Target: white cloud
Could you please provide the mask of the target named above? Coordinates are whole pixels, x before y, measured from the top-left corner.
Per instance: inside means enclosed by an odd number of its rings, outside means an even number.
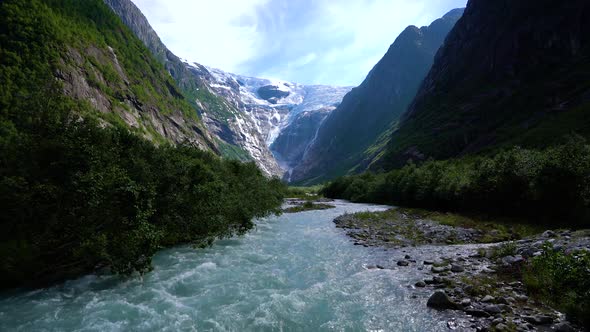
[[[359,84],[373,66],[385,53],[392,42],[408,25],[426,26],[451,9],[464,6],[468,0],[241,0],[133,0],[146,15],[166,45],[179,56],[186,59],[240,74],[284,79],[301,83],[353,85]]]
[[[140,0],[132,0],[143,12],[165,44],[177,55],[182,58],[208,65],[213,65],[229,71],[235,71],[239,69],[238,64],[256,56],[258,48],[256,10],[259,6],[263,6],[269,0]]]

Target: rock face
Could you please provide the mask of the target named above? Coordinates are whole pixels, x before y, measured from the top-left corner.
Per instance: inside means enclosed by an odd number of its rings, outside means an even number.
[[[540,0],[511,1],[507,0],[470,0],[462,18],[457,24],[438,53],[433,66],[404,117],[398,130],[392,135],[385,162],[386,168],[399,167],[408,159],[445,158],[476,152],[506,143],[524,146],[541,147],[551,144],[571,132],[588,135],[588,109],[590,105],[590,68],[587,60],[590,53],[590,2],[583,0],[562,1]],[[409,151],[419,152],[422,157],[410,156]]]
[[[118,31],[107,41],[112,45],[98,45],[80,35],[81,45],[68,45],[61,50],[59,68],[54,74],[63,85],[64,93],[70,97],[88,102],[99,118],[105,123],[124,123],[132,130],[140,135],[157,143],[165,141],[190,144],[205,150],[218,152],[217,146],[203,124],[180,91],[180,87],[169,79],[168,73],[150,56],[148,51],[134,35],[123,27],[114,14],[100,1],[89,2],[88,6],[102,19],[94,28],[97,34],[113,31]],[[157,94],[159,99],[151,98],[150,93]],[[146,29],[145,34],[150,34]]]
[[[420,28],[413,26],[408,27],[395,41],[384,56],[368,75],[364,82],[345,96],[341,104],[323,123],[314,142],[310,147],[301,164],[294,169],[292,178],[293,182],[317,181],[340,175],[352,169],[363,170],[370,163],[372,158],[380,151],[379,147],[366,154],[367,149],[382,135],[394,125],[414,97],[422,80],[426,75],[433,62],[434,56],[448,33],[462,14],[462,9],[452,11],[429,26]]]

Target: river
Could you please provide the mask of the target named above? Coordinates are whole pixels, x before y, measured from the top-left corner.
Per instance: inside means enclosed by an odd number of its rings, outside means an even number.
[[[336,201],[336,209],[288,214],[259,220],[255,229],[244,236],[218,241],[208,249],[196,249],[186,246],[160,251],[153,259],[154,270],[144,276],[123,280],[116,277],[91,275],[42,290],[13,292],[0,295],[0,331],[447,331],[448,314],[428,309],[425,304],[430,292],[412,290],[411,285],[422,277],[418,270],[394,266],[396,260],[409,252],[418,259],[422,255],[419,249],[389,250],[354,246],[343,230],[335,228],[332,219],[347,212],[384,210],[388,207]],[[374,264],[383,264],[388,269],[367,269]]]

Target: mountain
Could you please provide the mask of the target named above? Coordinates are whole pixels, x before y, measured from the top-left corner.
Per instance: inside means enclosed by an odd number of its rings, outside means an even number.
[[[312,111],[305,111],[296,115],[289,125],[284,128],[271,146],[273,153],[284,169],[287,171],[284,178],[289,183],[291,179],[291,172],[303,158],[308,148],[316,137],[319,129],[325,119],[336,107],[327,107]]]
[[[463,17],[457,24],[438,53],[433,66],[400,124],[399,128],[391,137],[387,152],[380,167],[393,168],[403,165],[408,159],[421,160],[428,158],[442,159],[487,151],[517,144],[526,147],[541,148],[561,141],[565,135],[576,133],[588,137],[590,129],[590,2],[583,0],[559,1],[543,0],[499,1],[471,0],[468,5]]]
[[[174,55],[162,42],[139,9],[129,0],[104,0],[121,19],[152,52],[166,68],[199,113],[203,121],[215,140],[223,156],[244,161],[253,160],[267,175],[281,176],[285,171],[278,163],[270,146],[279,134],[299,112],[320,109],[340,102],[350,88],[325,86],[306,86],[294,83],[249,77],[228,73],[218,69],[206,67],[197,63],[189,63]]]
[[[209,83],[215,92],[222,96],[241,111],[241,127],[235,130],[239,133],[250,132],[257,132],[264,141],[263,146],[271,152],[283,171],[288,173],[292,167],[300,161],[302,154],[291,154],[289,160],[284,160],[285,154],[283,150],[284,146],[275,144],[276,140],[282,137],[285,131],[292,133],[296,130],[293,126],[298,127],[297,121],[301,114],[318,112],[326,115],[340,103],[344,95],[350,91],[351,87],[342,87],[322,85],[303,85],[295,83],[277,80],[262,79],[227,73],[217,69],[209,68],[210,72],[215,79]],[[310,138],[300,136],[295,143],[305,149],[311,142]],[[260,143],[246,145],[246,150],[255,154]],[[323,118],[313,117],[312,119],[320,122],[313,124],[317,130]],[[204,115],[205,123],[208,115]],[[315,130],[310,137],[315,136]]]
[[[48,0],[38,3],[63,21],[64,27],[54,27],[55,22],[47,19],[45,23],[47,28],[45,34],[37,38],[43,38],[47,46],[37,52],[46,52],[47,59],[30,64],[29,68],[21,74],[31,76],[44,73],[51,73],[62,86],[63,93],[77,102],[84,103],[89,114],[100,119],[104,123],[123,123],[135,132],[155,142],[165,141],[195,145],[204,150],[217,150],[216,145],[208,133],[194,108],[189,104],[179,88],[162,66],[105,5],[100,2],[74,3],[70,1],[63,4]],[[11,65],[18,54],[24,55],[23,49],[18,49],[15,54],[1,55],[6,65]],[[20,31],[3,42],[7,43],[28,37],[27,31]],[[10,91],[9,81],[15,81],[14,77],[4,77],[2,81],[6,91]],[[40,64],[44,61],[51,64],[52,68],[41,68]],[[76,36],[71,32],[76,28],[85,36]]]
[[[329,115],[322,124],[315,139],[305,154],[302,161],[294,168],[291,178],[292,182],[307,183],[317,182],[344,174],[355,168],[362,170],[365,166],[358,165],[368,158],[372,158],[375,151],[370,148],[382,135],[392,128],[414,97],[423,79],[432,65],[435,54],[444,41],[445,37],[462,15],[463,9],[457,9],[450,12],[427,27],[420,28],[413,26],[406,28],[395,41],[384,56],[371,71],[362,84],[345,96],[340,106]]]

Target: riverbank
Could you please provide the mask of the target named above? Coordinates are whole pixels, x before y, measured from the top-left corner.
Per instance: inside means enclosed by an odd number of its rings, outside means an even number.
[[[367,247],[382,247],[395,250],[398,255],[395,266],[373,265],[368,267],[378,269],[415,269],[423,272],[423,278],[408,286],[425,299],[425,305],[438,310],[453,310],[455,318],[446,322],[450,329],[464,328],[480,331],[581,331],[582,329],[567,321],[565,315],[552,308],[566,302],[558,298],[549,299],[534,291],[531,272],[542,273],[542,271],[530,271],[538,263],[552,259],[548,255],[573,255],[577,252],[590,252],[590,231],[547,231],[540,233],[533,227],[514,225],[510,227],[500,224],[494,229],[493,223],[455,222],[462,219],[451,215],[444,218],[426,213],[418,213],[418,210],[394,209],[386,212],[346,214],[333,220],[338,228],[344,229],[357,245]],[[413,248],[421,248],[421,261],[412,257]],[[568,294],[555,294],[554,297],[564,297]],[[468,225],[472,227],[463,227],[459,225]],[[455,244],[472,244],[466,246]]]

